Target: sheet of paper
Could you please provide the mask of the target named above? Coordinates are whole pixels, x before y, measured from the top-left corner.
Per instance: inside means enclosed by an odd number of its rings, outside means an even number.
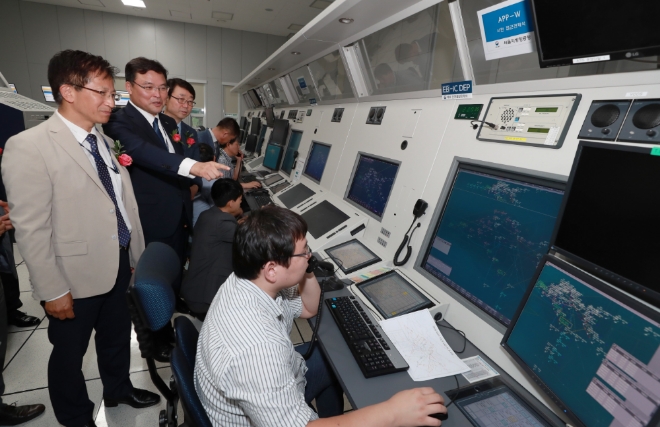
[[[461,374],[471,383],[476,382],[499,375],[499,373],[492,368],[488,363],[479,356],[476,356],[464,359],[463,358],[463,362],[467,364],[471,371]]]
[[[454,375],[469,371],[469,367],[457,357],[438,329],[428,309],[381,321],[380,325],[399,351],[410,367],[408,373],[414,381],[422,381]]]

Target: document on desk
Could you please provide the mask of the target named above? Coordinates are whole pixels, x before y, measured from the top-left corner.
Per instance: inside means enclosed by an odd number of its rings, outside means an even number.
[[[414,381],[422,381],[456,375],[471,370],[468,366],[455,354],[438,329],[428,309],[381,321],[380,324],[384,331],[404,358],[410,367],[408,373]]]

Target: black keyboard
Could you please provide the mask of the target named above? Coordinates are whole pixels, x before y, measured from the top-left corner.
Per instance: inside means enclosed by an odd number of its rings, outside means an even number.
[[[263,194],[264,195],[259,194],[261,195],[255,195],[254,198],[258,205],[261,207],[268,205],[273,203],[272,199],[267,195]]]
[[[339,297],[327,298],[325,301],[349,348],[365,377],[369,378],[407,370],[409,366],[382,330],[375,319],[371,315],[353,295],[349,297]]]
[[[244,174],[240,176],[239,181],[243,183],[247,183],[251,182],[256,181],[256,177],[254,175],[248,174]]]
[[[262,190],[256,190],[258,191],[249,192],[244,194],[244,198],[248,205],[251,210],[255,210],[259,209],[263,206],[274,203],[266,191]]]

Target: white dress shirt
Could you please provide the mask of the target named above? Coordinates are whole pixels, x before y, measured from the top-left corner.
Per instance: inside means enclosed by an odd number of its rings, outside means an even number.
[[[150,125],[153,126],[154,119],[158,119],[158,126],[167,146],[170,153],[175,153],[175,151],[168,134],[163,127],[160,118],[151,114],[137,106],[133,102],[129,101],[134,108],[143,115]],[[193,165],[198,162],[194,160],[189,158],[185,158],[180,164],[177,172],[179,175],[191,178],[195,177],[189,173]],[[181,138],[185,137],[182,134]],[[183,139],[182,141],[179,143],[183,143]]]

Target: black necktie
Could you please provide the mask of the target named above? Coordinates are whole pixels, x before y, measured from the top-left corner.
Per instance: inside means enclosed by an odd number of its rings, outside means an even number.
[[[153,128],[160,141],[163,143],[167,151],[169,152],[169,148],[162,134],[158,125],[158,120],[159,119],[155,118],[153,124]]]
[[[98,148],[96,135],[89,134],[85,140],[91,145],[91,151],[95,160],[99,177],[107,192],[114,204],[115,208],[114,210],[117,218],[119,242],[120,246],[127,248],[131,237],[129,231],[122,215],[118,207],[113,185],[108,171],[108,167],[101,157]]]

